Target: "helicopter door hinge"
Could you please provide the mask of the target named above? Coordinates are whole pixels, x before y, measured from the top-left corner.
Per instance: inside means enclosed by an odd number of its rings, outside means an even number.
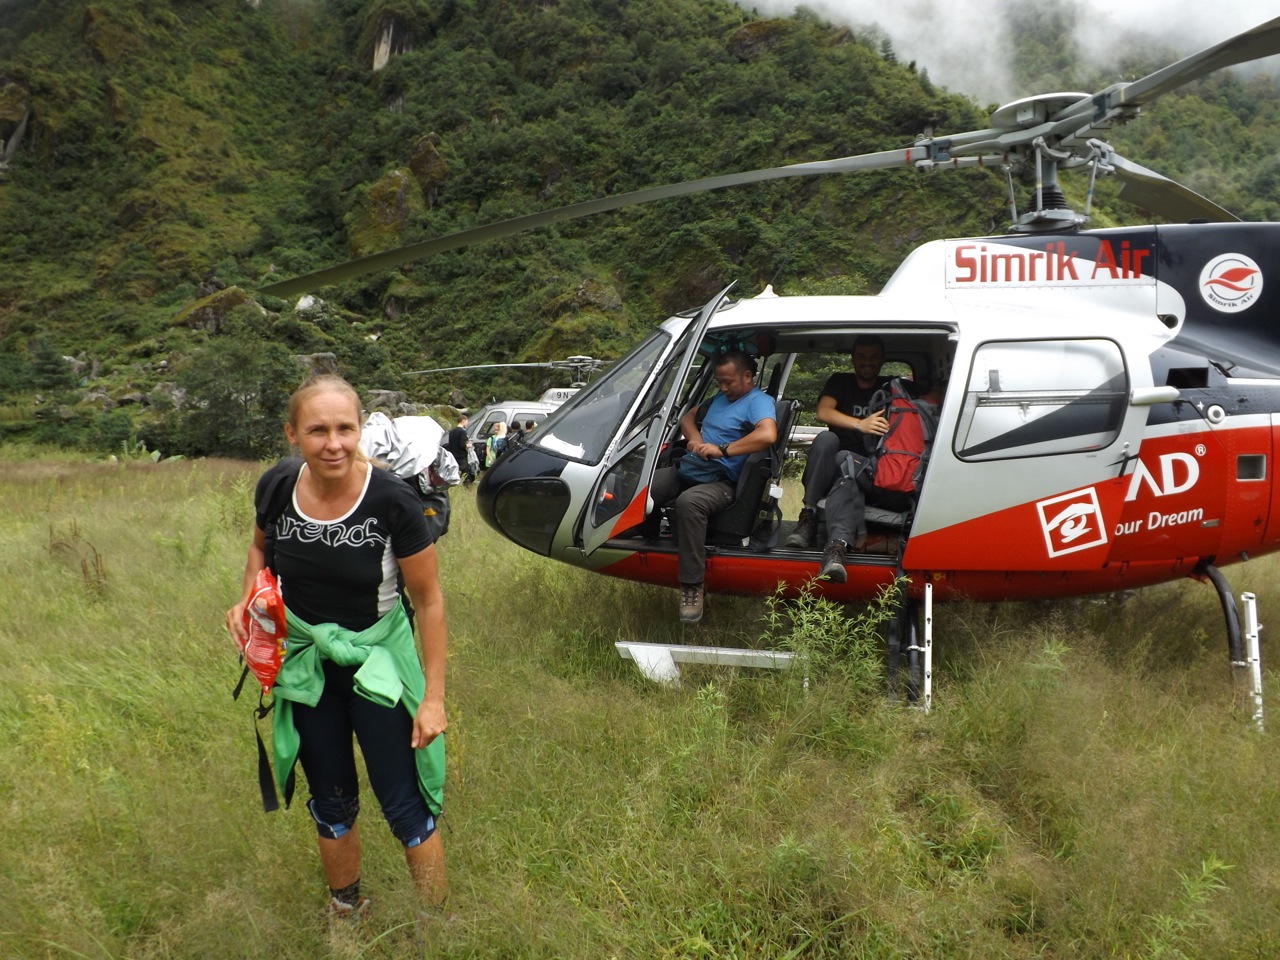
[[[1138,460],[1140,456],[1129,452],[1130,444],[1126,441],[1123,446],[1119,457],[1115,464],[1118,464],[1119,469],[1117,474],[1117,478],[1125,476],[1128,467],[1130,463]]]

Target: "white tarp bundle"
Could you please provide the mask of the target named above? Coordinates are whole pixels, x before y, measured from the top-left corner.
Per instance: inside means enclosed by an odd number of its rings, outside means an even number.
[[[434,470],[436,477],[446,485],[454,485],[460,482],[460,472],[454,456],[443,446],[446,437],[444,429],[430,416],[404,416],[391,419],[379,412],[370,415],[363,426],[360,447],[367,456],[385,463],[392,472],[402,478],[411,480],[416,477],[432,477],[428,470]]]

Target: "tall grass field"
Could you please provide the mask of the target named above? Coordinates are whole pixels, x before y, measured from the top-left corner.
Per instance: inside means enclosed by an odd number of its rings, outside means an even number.
[[[1220,611],[1212,587],[1188,581],[1115,598],[1046,604],[935,607],[934,709],[927,715],[885,694],[881,646],[865,616],[821,602],[712,597],[700,626],[680,628],[673,592],[585,573],[518,550],[479,521],[471,490],[455,489],[452,529],[438,547],[450,622],[448,772],[444,834],[456,920],[420,943],[404,860],[369,795],[364,805],[364,892],[374,900],[368,923],[330,928],[321,914],[327,895],[302,786],[292,809],[263,814],[258,791],[252,703],[230,697],[240,669],[221,620],[239,590],[258,464],[218,461],[89,463],[56,453],[8,448],[0,457],[0,957],[13,958],[552,958],[1273,958],[1280,954],[1280,683],[1266,670],[1276,721],[1263,733],[1230,674]],[[687,668],[678,687],[652,684],[613,650],[617,639],[792,648],[809,653],[810,673]],[[1264,626],[1280,607],[1274,560],[1226,568],[1235,592],[1256,591]],[[1264,629],[1263,667],[1276,666]]]

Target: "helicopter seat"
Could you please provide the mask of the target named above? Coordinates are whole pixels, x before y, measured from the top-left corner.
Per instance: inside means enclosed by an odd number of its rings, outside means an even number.
[[[775,420],[777,427],[777,438],[771,446],[748,456],[738,480],[734,502],[727,508],[712,517],[708,527],[708,542],[723,545],[746,546],[762,524],[771,516],[780,517],[780,510],[774,493],[784,460],[790,428],[801,403],[797,400],[775,400]]]
[[[868,532],[867,540],[859,553],[897,553],[908,535],[914,515],[914,502],[907,509],[898,511],[874,504],[865,504],[864,509],[864,519]],[[819,550],[827,542],[826,511],[826,497],[817,504],[818,534],[817,538]]]
[[[905,541],[913,519],[919,491],[908,493],[888,492],[880,503],[863,502],[863,520],[867,528],[868,538],[862,552],[874,553],[886,550],[893,552],[901,541]],[[828,535],[826,514],[827,500],[825,496],[818,502],[816,510],[818,526],[819,544],[825,543]],[[867,496],[871,496],[871,491],[864,486]],[[842,464],[842,469],[849,469],[849,464]]]
[[[914,502],[908,509],[903,511],[894,511],[869,503],[864,510],[864,519],[868,529],[868,540],[863,552],[875,552],[881,548],[896,553],[900,548],[900,544],[906,540],[914,515]],[[879,532],[888,536],[877,536]]]

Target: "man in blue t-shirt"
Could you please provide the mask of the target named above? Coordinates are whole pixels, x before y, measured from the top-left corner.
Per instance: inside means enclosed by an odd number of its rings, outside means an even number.
[[[711,517],[733,503],[737,480],[748,455],[771,446],[777,437],[774,401],[754,386],[753,361],[741,350],[731,350],[720,355],[715,364],[715,377],[720,390],[699,419],[700,406],[689,409],[681,419],[681,427],[687,442],[687,452],[677,465],[656,470],[650,490],[656,507],[675,500],[675,532],[679,556],[680,620],[684,623],[697,623],[703,612],[706,531]]]

